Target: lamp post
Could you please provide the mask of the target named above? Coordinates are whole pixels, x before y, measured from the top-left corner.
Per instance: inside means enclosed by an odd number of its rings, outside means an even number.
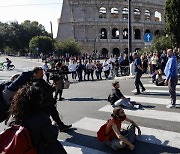
[[[128,0],[128,53],[129,67],[130,70],[130,61],[129,56],[130,58],[130,52],[132,52],[132,37],[131,22],[131,0]]]
[[[53,33],[52,26],[52,22],[50,20],[51,33],[52,45],[52,54],[53,52],[54,48],[53,45],[54,47],[53,38]]]

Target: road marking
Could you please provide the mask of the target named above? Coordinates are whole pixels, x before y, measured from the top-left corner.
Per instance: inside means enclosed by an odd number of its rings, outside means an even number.
[[[75,144],[65,141],[60,140],[61,143],[65,149],[68,154],[109,154],[111,153],[107,153],[97,150],[83,146],[82,146]]]
[[[172,112],[161,111],[153,110],[146,109],[144,110],[126,110],[125,108],[125,113],[128,115],[139,117],[148,118],[161,120],[170,121],[176,122],[180,122],[180,113]],[[99,111],[108,112],[112,113],[113,109],[114,108],[110,105],[107,105],[98,110]]]
[[[155,87],[159,88],[157,87],[162,88],[167,88],[168,90],[168,86],[157,86],[154,84],[144,84],[144,87],[152,87],[157,88]],[[177,85],[176,88],[180,88],[180,85]]]
[[[156,90],[148,89],[144,92],[142,93],[146,95],[147,94],[148,94],[151,95],[149,94],[154,95],[169,95],[169,92],[166,90]],[[180,91],[176,91],[176,95],[179,96],[180,96]],[[135,88],[132,92],[134,92],[132,93],[136,92],[136,90]]]
[[[153,104],[168,105],[170,103],[170,99],[158,98],[143,97],[137,96],[126,96],[127,98],[131,98],[131,101],[135,101],[137,103],[146,103]],[[180,104],[180,100],[176,100],[176,104]]]
[[[179,148],[180,146],[180,133],[168,131],[151,128],[144,127],[142,126],[138,126],[141,128],[142,134],[141,136],[137,136],[137,140],[140,141],[155,144],[159,145],[168,146],[176,148]],[[85,117],[86,118],[84,118],[73,124],[73,127],[77,128],[91,131],[96,132],[99,130],[100,126],[104,124],[107,121],[103,120],[97,119]],[[123,123],[122,126],[122,127],[126,127],[128,125]]]

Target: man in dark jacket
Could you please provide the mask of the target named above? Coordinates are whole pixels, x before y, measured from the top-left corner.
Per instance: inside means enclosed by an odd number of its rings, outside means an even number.
[[[57,124],[61,132],[66,130],[73,126],[71,125],[65,125],[61,120],[59,116],[59,114],[56,108],[55,103],[56,105],[56,101],[53,97],[53,90],[52,86],[49,85],[43,78],[43,69],[40,67],[35,67],[33,71],[25,72],[23,72],[13,83],[8,86],[8,90],[12,91],[16,91],[19,87],[27,83],[28,82],[33,81],[33,84],[41,89],[43,94],[43,111],[53,118],[53,119]]]

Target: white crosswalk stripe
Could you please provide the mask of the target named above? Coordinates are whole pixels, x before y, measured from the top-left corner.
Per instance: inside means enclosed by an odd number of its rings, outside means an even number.
[[[61,140],[60,141],[61,143],[65,149],[68,154],[109,154],[107,153],[101,151],[86,147],[75,144],[69,142],[65,142]]]
[[[170,103],[170,99],[158,98],[151,97],[153,98],[149,97],[135,96],[126,96],[127,98],[131,98],[131,101],[135,101],[137,103],[144,103],[153,104],[168,105]],[[176,103],[179,104],[180,104],[180,100],[177,100]]]
[[[142,93],[145,94],[154,94],[165,95],[169,95],[169,94],[168,90],[162,90],[152,89],[148,89],[144,92]],[[176,95],[179,96],[180,96],[180,91],[176,91]],[[134,93],[137,91],[135,90],[131,91]]]
[[[144,84],[144,87],[157,88],[164,88],[164,89],[169,87],[167,86],[157,86],[154,84]],[[176,88],[180,88],[180,85],[176,85]]]
[[[176,122],[180,122],[180,113],[171,112],[163,111],[159,111],[147,109],[145,110],[127,110],[124,112],[128,115],[139,117],[146,118],[156,119],[160,120],[171,121]],[[111,105],[107,105],[102,108],[98,110],[100,111],[107,112],[108,112],[112,113],[113,109]]]

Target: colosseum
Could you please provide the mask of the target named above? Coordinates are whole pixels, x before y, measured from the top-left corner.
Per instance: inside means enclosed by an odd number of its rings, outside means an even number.
[[[118,56],[121,53],[127,52],[128,50],[128,0],[63,0],[63,3],[61,15],[59,22],[57,39],[61,41],[70,38],[74,38],[82,47],[82,52],[92,53],[93,51],[97,51],[98,54],[105,55],[113,54]],[[156,35],[164,35],[164,14],[165,0],[131,0],[131,28],[132,51],[129,52],[137,51],[151,44],[151,42],[146,43],[144,39],[144,35],[151,32],[153,40]]]

